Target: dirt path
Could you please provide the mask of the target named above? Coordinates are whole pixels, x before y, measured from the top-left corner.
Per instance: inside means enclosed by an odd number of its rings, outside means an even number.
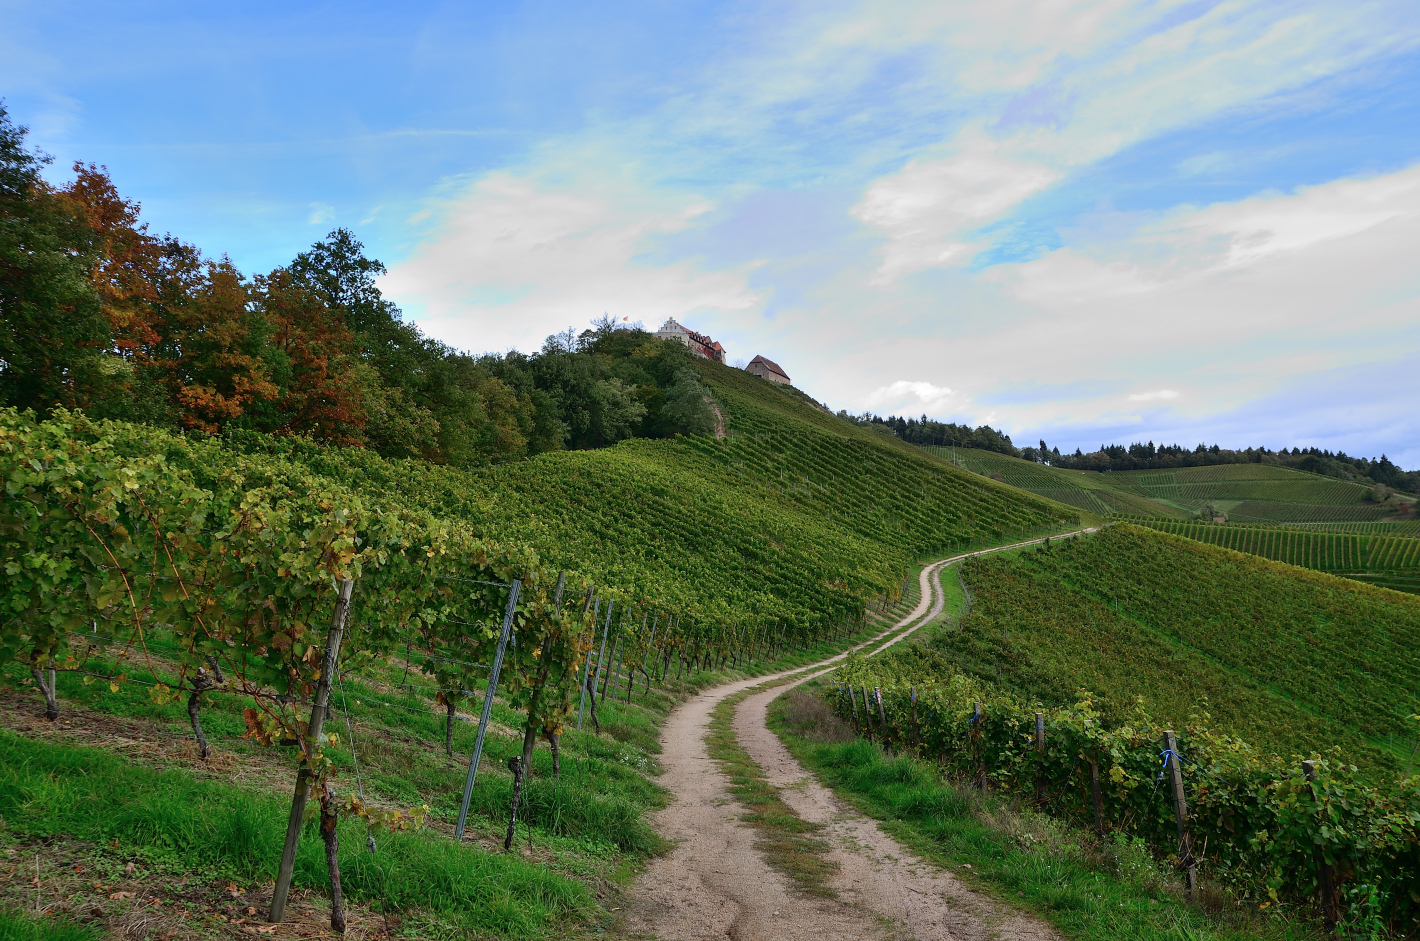
[[[739,819],[744,810],[728,795],[727,781],[709,756],[705,740],[713,709],[723,699],[789,673],[722,685],[704,692],[672,712],[663,731],[662,782],[674,795],[674,803],[652,817],[654,826],[678,847],[655,861],[628,894],[629,912],[622,929],[630,934],[678,941],[860,938],[973,939],[998,938],[1043,941],[1057,937],[1047,926],[966,888],[948,873],[915,859],[869,819],[839,803],[803,770],[765,724],[768,704],[786,690],[783,685],[750,696],[738,707],[733,725],[738,740],[801,818],[827,824],[832,856],[842,867],[832,883],[839,899],[810,898],[795,893],[788,878],[770,867],[754,848],[755,831]],[[920,572],[920,599],[913,611],[878,637],[908,628],[890,642],[894,644],[940,615],[946,601],[939,582],[941,569],[976,552],[934,562]],[[815,665],[796,684],[822,674],[846,652]]]

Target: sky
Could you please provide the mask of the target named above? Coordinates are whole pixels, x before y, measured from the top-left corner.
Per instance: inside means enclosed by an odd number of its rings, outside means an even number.
[[[764,354],[830,407],[999,426],[1023,446],[1042,438],[1063,450],[1139,440],[1268,447],[1317,446],[1420,468],[1420,5],[1411,0],[1155,0],[702,2],[302,4],[0,3],[0,96],[63,180],[74,160],[103,164],[151,224],[255,273],[281,265],[336,226],[348,227],[390,268],[380,287],[431,336],[472,352],[539,349],[545,336],[607,314],[654,329],[669,316],[722,342],[732,361]]]

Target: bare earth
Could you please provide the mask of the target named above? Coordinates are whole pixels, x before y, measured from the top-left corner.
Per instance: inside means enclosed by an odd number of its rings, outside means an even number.
[[[831,883],[838,899],[808,898],[795,893],[788,878],[770,867],[754,848],[755,831],[739,819],[744,809],[728,794],[728,782],[709,755],[705,740],[714,707],[725,698],[788,673],[727,684],[704,692],[672,712],[663,731],[662,784],[674,794],[674,803],[652,817],[657,830],[678,845],[669,855],[656,859],[628,894],[629,911],[621,926],[625,934],[678,941],[869,938],[947,941],[999,938],[1011,941],[1051,941],[1059,937],[1041,921],[965,887],[952,874],[913,856],[868,818],[840,803],[804,770],[765,724],[769,703],[791,687],[780,686],[751,695],[737,709],[733,725],[738,740],[792,809],[804,819],[825,824],[833,858],[842,867]],[[895,643],[941,613],[945,601],[938,581],[942,568],[967,556],[959,556],[928,565],[920,575],[921,599],[914,610],[887,632],[912,625]],[[817,677],[846,653],[821,662],[789,686]]]

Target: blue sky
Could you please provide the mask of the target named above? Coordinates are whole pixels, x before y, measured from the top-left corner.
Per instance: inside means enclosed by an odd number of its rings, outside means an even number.
[[[781,363],[800,387],[837,408],[907,413],[1002,426],[1023,445],[1040,437],[1066,448],[1132,440],[1319,446],[1420,464],[1420,7],[1412,2],[825,2],[711,3],[296,5],[0,3],[0,97],[55,161],[56,180],[74,159],[103,163],[152,224],[255,272],[278,266],[337,224],[351,227],[391,269],[382,287],[432,335],[472,351],[537,348],[545,335],[607,312],[652,326],[671,315],[721,340],[736,359],[761,353]]]

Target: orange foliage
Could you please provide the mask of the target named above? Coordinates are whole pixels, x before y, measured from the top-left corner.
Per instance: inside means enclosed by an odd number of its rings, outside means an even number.
[[[118,195],[106,168],[75,162],[76,179],[55,193],[61,204],[92,233],[96,262],[90,275],[101,300],[102,312],[110,327],[115,351],[129,359],[158,344],[153,307],[158,298],[157,284],[163,259],[163,248],[160,242],[148,234],[146,224],[139,221],[139,205]]]
[[[285,418],[279,432],[307,435],[337,444],[359,445],[366,420],[360,387],[342,367],[349,364],[355,339],[339,314],[329,309],[317,295],[298,284],[289,272],[280,268],[263,278],[258,277],[255,290],[273,330],[272,343],[288,357],[292,372],[279,406]]]
[[[203,263],[194,250],[187,255],[164,291],[162,338],[152,362],[162,371],[172,399],[182,408],[178,420],[187,427],[216,434],[226,422],[242,416],[251,403],[276,400],[281,392],[271,377],[269,365],[261,354],[266,338],[261,315],[251,308],[249,288],[230,261]]]

